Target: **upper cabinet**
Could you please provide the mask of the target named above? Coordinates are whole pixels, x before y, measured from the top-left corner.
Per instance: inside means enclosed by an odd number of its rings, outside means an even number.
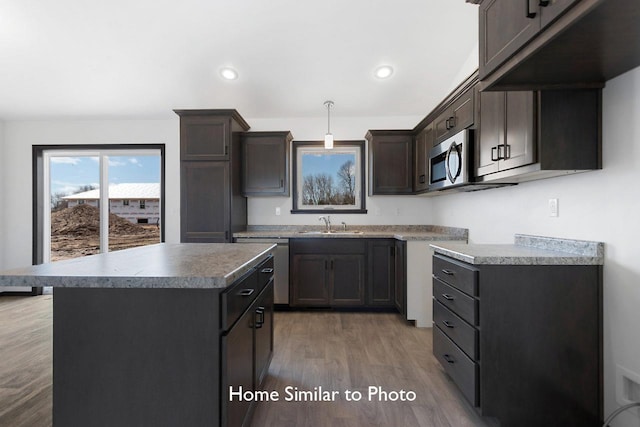
[[[241,134],[242,158],[242,187],[244,196],[278,196],[289,197],[289,173],[290,143],[292,136],[288,130],[282,132],[246,132]]]
[[[232,142],[231,138],[232,132],[246,130],[250,127],[235,110],[174,110],[180,117],[180,146],[181,160],[185,161],[196,160],[207,160],[212,161],[229,160]]]
[[[365,136],[369,143],[369,195],[384,195],[411,194],[413,190],[413,133],[409,130],[370,130]]]
[[[434,121],[434,138],[433,145],[437,145],[444,140],[454,135],[460,131],[469,127],[474,124],[474,109],[475,85],[463,91],[456,99],[442,111]]]
[[[520,182],[601,168],[601,89],[583,89],[579,90],[560,90],[533,92],[481,92],[480,97],[480,116],[479,131],[476,138],[476,180],[482,182]]]
[[[640,65],[640,2],[633,0],[483,0],[479,8],[479,75],[482,90],[528,90],[579,87],[601,87],[605,81]]]
[[[434,125],[433,122],[428,124],[425,128],[416,135],[414,146],[414,192],[419,193],[424,192],[428,190],[429,182],[428,157],[429,150],[432,148],[434,139]]]

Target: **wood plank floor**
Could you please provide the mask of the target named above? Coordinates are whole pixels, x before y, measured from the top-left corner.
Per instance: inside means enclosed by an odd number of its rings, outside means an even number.
[[[262,402],[257,405],[251,427],[275,426],[282,427],[366,426],[423,427],[494,427],[482,420],[463,399],[431,354],[431,330],[412,327],[395,314],[378,313],[302,312],[277,312],[275,318],[275,353],[265,388],[279,392],[283,399],[277,402]],[[52,387],[52,295],[34,297],[16,297],[0,296],[0,427],[51,427]],[[284,389],[288,386],[311,391],[316,387],[340,392],[335,402],[286,402]],[[387,391],[414,391],[417,398],[412,402],[388,402],[368,401],[368,386],[378,386]],[[360,391],[363,395],[361,402],[347,402],[344,398],[345,390]]]

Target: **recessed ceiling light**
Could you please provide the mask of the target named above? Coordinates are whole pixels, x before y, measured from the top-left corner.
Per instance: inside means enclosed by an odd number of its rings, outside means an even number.
[[[380,79],[384,79],[388,78],[392,75],[394,70],[391,66],[387,65],[383,65],[376,68],[375,73],[374,73],[376,77]]]
[[[220,70],[221,75],[224,79],[229,80],[234,80],[238,78],[238,74],[237,71],[232,68],[228,67],[225,67]]]

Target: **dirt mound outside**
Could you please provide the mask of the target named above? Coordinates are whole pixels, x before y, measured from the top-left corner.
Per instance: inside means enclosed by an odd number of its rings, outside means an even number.
[[[82,236],[99,236],[100,228],[100,214],[98,208],[86,204],[82,204],[51,213],[51,235]],[[153,232],[146,229],[114,214],[109,214],[109,235],[144,235]]]

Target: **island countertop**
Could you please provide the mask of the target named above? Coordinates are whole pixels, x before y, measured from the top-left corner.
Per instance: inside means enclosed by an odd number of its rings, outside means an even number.
[[[245,244],[241,245],[220,243],[161,243],[152,245],[33,266],[0,272],[0,286],[107,288],[225,288],[267,257],[276,246],[272,244]]]

